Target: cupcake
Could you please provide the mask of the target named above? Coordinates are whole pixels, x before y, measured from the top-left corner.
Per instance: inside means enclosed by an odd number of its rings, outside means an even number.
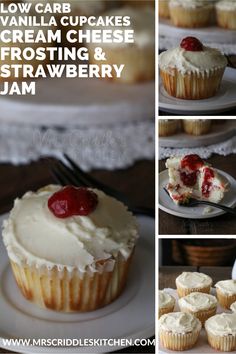
[[[183,121],[183,125],[184,131],[188,134],[199,136],[200,135],[208,134],[211,128],[211,123],[212,123],[211,119],[184,119]]]
[[[171,350],[177,351],[181,351],[189,349],[193,347],[197,341],[199,334],[201,330],[201,323],[196,317],[189,313],[177,312],[169,313],[162,316],[159,321],[159,329],[160,341],[165,348]]]
[[[169,0],[159,0],[159,16],[162,18],[168,18],[170,17],[169,6]]]
[[[154,23],[155,19],[155,11],[151,8],[136,9],[129,7],[122,8],[111,10],[105,13],[104,16],[123,16],[130,17],[130,25],[125,27],[126,30],[134,30],[134,43],[104,43],[102,44],[106,57],[106,64],[113,66],[114,65],[119,66],[123,65],[124,67],[120,76],[121,77],[116,77],[115,70],[109,79],[124,83],[133,83],[150,80],[154,79],[155,71],[155,27]],[[95,44],[89,43],[87,44],[90,56],[90,62],[97,65],[104,65],[104,61],[99,61],[94,59],[94,51],[97,45]],[[99,27],[98,25],[97,30],[103,29],[120,30],[120,27]]]
[[[15,279],[24,297],[41,307],[64,312],[81,311],[91,311],[104,306],[115,300],[122,292],[125,286],[135,244],[138,236],[136,220],[122,203],[98,190],[69,186],[63,187],[51,185],[34,192],[28,192],[20,199],[16,199],[8,219],[4,221],[3,232],[3,240],[6,247]]]
[[[159,59],[160,74],[162,79],[163,85],[169,95],[177,98],[194,100],[197,99],[203,99],[211,97],[215,95],[219,89],[225,69],[227,65],[227,60],[223,54],[219,50],[205,46],[197,39],[193,37],[187,37],[182,40],[179,47],[168,50],[160,54]]]
[[[213,349],[225,352],[236,351],[236,314],[229,314],[223,313],[214,316],[208,319],[205,323],[205,329],[207,333],[208,342]]]
[[[212,284],[212,279],[207,275],[202,273],[196,272],[183,272],[183,273],[179,275],[176,279],[176,283],[178,295],[180,298],[186,296],[191,293],[195,292],[210,293],[211,286]]]
[[[215,284],[217,297],[220,304],[223,308],[229,309],[232,303],[236,301],[236,280],[223,280],[225,281],[220,281]]]
[[[214,16],[214,6],[212,1],[206,0],[170,0],[169,6],[170,16],[172,21],[174,25],[178,27],[193,28],[205,27],[210,25]]]
[[[162,290],[163,291],[159,291],[159,318],[163,315],[168,313],[173,312],[175,305],[175,300],[173,296],[172,296],[166,292]]]
[[[236,1],[234,0],[221,0],[223,1],[219,1],[216,5],[216,12],[217,22],[219,26],[228,29],[236,30]]]
[[[216,297],[209,294],[197,292],[193,292],[186,296],[179,299],[178,303],[181,311],[184,312],[190,313],[192,314],[201,321],[202,325],[204,325],[205,321],[212,316],[216,314],[217,306],[217,301]]]
[[[173,119],[158,119],[159,135],[161,137],[173,135],[178,131],[179,125],[179,120]]]

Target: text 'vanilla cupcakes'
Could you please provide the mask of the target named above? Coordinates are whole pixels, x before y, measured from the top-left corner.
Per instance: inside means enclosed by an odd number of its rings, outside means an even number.
[[[93,64],[102,65],[107,64],[112,66],[115,65],[119,66],[124,65],[124,67],[120,77],[116,77],[115,71],[113,73],[113,77],[109,79],[119,82],[126,83],[135,83],[154,79],[155,73],[155,13],[154,9],[148,7],[140,9],[138,8],[125,7],[123,8],[113,9],[105,13],[103,16],[111,16],[130,17],[130,24],[124,27],[125,30],[134,30],[134,43],[126,43],[117,41],[116,43],[100,43],[105,53],[106,61],[95,60],[94,56],[94,52],[97,45],[90,43],[87,44],[90,56],[90,62]],[[97,30],[120,30],[121,26],[113,26],[99,27],[98,25]]]
[[[175,305],[175,301],[174,297],[169,294],[166,292],[162,290],[163,291],[159,291],[159,298],[158,302],[159,308],[159,318],[163,315],[169,313],[169,312],[173,312]]]
[[[223,54],[219,50],[205,46],[195,37],[186,37],[181,42],[179,47],[172,49],[170,49],[160,54],[159,59],[160,74],[162,79],[163,85],[169,95],[177,98],[193,100],[209,98],[215,95],[219,89],[225,69],[227,65],[227,60]]]
[[[217,350],[224,352],[236,351],[236,314],[231,314],[221,313],[223,314],[216,315],[208,319],[205,323],[205,328],[207,333],[208,341],[211,347]]]
[[[179,275],[176,279],[176,283],[178,295],[180,298],[185,296],[193,292],[211,293],[210,292],[210,291],[212,283],[212,279],[207,275],[203,273],[195,272],[183,272],[183,273]]]
[[[232,303],[236,301],[236,280],[222,280],[224,281],[220,281],[215,284],[217,296],[219,302],[221,306],[227,309],[229,309]]]
[[[236,1],[234,0],[223,0],[216,3],[216,12],[217,22],[219,26],[228,29],[236,30]]]
[[[160,341],[163,346],[168,349],[171,350],[181,351],[189,349],[193,347],[197,341],[200,332],[202,327],[201,323],[196,317],[189,313],[179,312],[172,312],[174,313],[169,313],[162,316],[159,321],[159,329]]]
[[[3,240],[6,247],[16,281],[22,293],[26,298],[39,306],[59,311],[69,312],[74,311],[91,311],[107,305],[118,297],[124,289],[136,241],[138,236],[136,220],[122,203],[98,190],[69,186],[63,187],[51,185],[34,192],[28,192],[20,199],[16,199],[12,210],[8,219],[4,221],[3,234]]]
[[[213,1],[209,0],[170,0],[169,6],[170,16],[172,21],[175,26],[179,27],[192,28],[205,27],[210,25],[214,16],[214,8]]]
[[[209,294],[198,292],[193,292],[186,296],[179,299],[178,303],[181,311],[183,312],[187,312],[192,314],[200,320],[203,326],[207,319],[216,314],[217,306],[217,300],[215,296]]]

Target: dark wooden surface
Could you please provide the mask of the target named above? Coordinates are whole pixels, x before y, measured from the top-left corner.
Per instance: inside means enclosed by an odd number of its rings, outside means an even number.
[[[236,235],[236,217],[229,214],[225,214],[215,218],[209,219],[196,220],[192,219],[186,219],[178,217],[168,214],[161,210],[159,210],[159,233],[162,235]],[[228,173],[236,179],[236,154],[230,154],[232,155],[224,156],[214,155],[206,161],[213,165],[214,167],[222,170]],[[159,163],[159,172],[163,171],[165,168],[165,161],[161,160]]]
[[[235,116],[236,114],[236,103],[234,108],[228,111],[222,113],[210,115],[211,114],[206,114],[209,116],[214,116],[218,115],[220,116],[224,115],[225,116]],[[183,116],[183,114],[175,114],[167,112],[160,110],[159,111],[159,116]],[[230,55],[229,58],[231,63],[230,67],[234,67],[236,70],[236,55]]]
[[[52,159],[44,159],[27,165],[19,166],[15,166],[8,164],[0,164],[0,214],[10,210],[13,204],[14,198],[22,196],[27,190],[35,190],[40,187],[53,182],[48,166],[55,161]],[[140,161],[133,166],[127,169],[114,171],[100,170],[92,171],[90,174],[99,179],[104,183],[113,187],[121,191],[136,205],[150,207],[154,208],[155,201],[154,200],[155,195],[154,190],[154,173],[155,167],[153,161]],[[116,352],[131,353],[154,353],[155,349],[153,346],[145,347],[138,346],[124,349]],[[10,352],[0,348],[0,353],[10,353]],[[0,313],[0,321],[2,320]]]
[[[176,288],[175,281],[178,275],[179,275],[184,271],[196,271],[204,273],[210,276],[213,280],[213,284],[221,280],[224,280],[231,279],[231,275],[232,269],[231,267],[200,267],[180,266],[162,266],[159,270],[159,289],[161,290],[165,288]]]

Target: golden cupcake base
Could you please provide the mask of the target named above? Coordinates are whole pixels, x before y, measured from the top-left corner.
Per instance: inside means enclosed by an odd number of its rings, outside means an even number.
[[[217,287],[216,289],[216,293],[218,301],[221,306],[226,309],[230,309],[231,304],[236,301],[236,294],[234,295],[226,295],[221,292]]]
[[[170,8],[169,8],[171,20],[175,26],[179,27],[190,28],[195,28],[206,27],[210,25],[211,24],[212,12],[212,7],[207,7],[191,9],[192,8],[185,8],[181,6],[170,6]]]
[[[162,330],[160,330],[160,340],[163,346],[167,349],[177,351],[183,351],[189,349],[190,349],[194,346],[197,341],[200,331],[201,330],[195,330],[189,333],[182,334],[169,332]]]
[[[227,29],[236,30],[236,11],[231,11],[217,10],[216,12],[217,22],[220,27]]]
[[[198,292],[210,294],[211,286],[206,287],[202,288],[181,288],[181,287],[177,285],[177,291],[179,298],[186,296],[193,292]]]
[[[208,342],[212,348],[218,351],[225,352],[231,352],[236,350],[236,335],[220,336],[214,335],[208,332],[207,331],[207,336]]]

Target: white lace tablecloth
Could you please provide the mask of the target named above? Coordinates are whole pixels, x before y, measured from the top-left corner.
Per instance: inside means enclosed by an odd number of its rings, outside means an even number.
[[[236,136],[235,136],[225,141],[212,145],[192,148],[177,148],[163,147],[159,147],[159,159],[165,159],[169,157],[174,155],[176,156],[180,156],[190,154],[198,154],[201,158],[206,159],[210,157],[213,153],[221,155],[226,156],[232,153],[236,153]]]
[[[62,153],[66,153],[78,163],[83,170],[88,170],[98,168],[112,169],[125,168],[131,165],[136,161],[142,159],[153,159],[155,152],[154,134],[155,136],[154,122],[149,120],[142,122],[102,126],[98,127],[94,126],[87,128],[72,127],[67,129],[47,128],[44,129],[30,125],[1,123],[0,128],[0,162],[10,162],[16,164],[26,163],[44,156],[50,156],[61,157]]]

